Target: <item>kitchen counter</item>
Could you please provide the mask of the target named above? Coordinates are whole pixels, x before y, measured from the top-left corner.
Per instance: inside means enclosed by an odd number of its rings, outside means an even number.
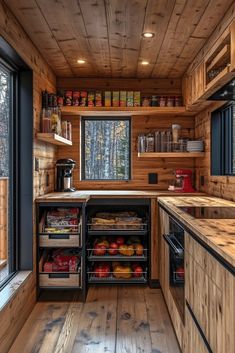
[[[199,196],[195,197],[182,196],[177,198],[169,197],[159,197],[158,202],[193,233],[231,265],[235,268],[235,219],[197,219],[177,207],[186,206],[201,206],[224,207],[235,207],[235,203],[230,201],[214,197]]]
[[[52,201],[61,202],[66,202],[64,201],[73,202],[86,202],[93,198],[157,198],[161,196],[175,196],[186,195],[182,193],[175,193],[171,191],[164,190],[154,191],[149,191],[127,190],[79,190],[71,193],[65,192],[56,192],[50,193],[40,196],[36,200],[36,202],[54,202]],[[197,196],[205,195],[204,193],[200,193],[196,192],[197,193],[187,194],[188,195]]]

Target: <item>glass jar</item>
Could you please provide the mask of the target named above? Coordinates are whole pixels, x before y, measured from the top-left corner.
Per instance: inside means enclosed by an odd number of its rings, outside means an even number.
[[[51,109],[49,109],[43,108],[41,114],[41,131],[44,133],[50,133],[51,131]]]
[[[151,133],[149,133],[146,137],[146,152],[154,152],[154,135]]]

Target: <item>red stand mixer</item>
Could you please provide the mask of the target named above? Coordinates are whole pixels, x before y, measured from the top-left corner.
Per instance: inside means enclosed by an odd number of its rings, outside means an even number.
[[[169,187],[170,190],[174,190],[176,192],[191,193],[195,192],[194,188],[192,186],[192,171],[187,169],[176,169],[174,174],[175,174],[176,179],[174,184],[174,188]]]

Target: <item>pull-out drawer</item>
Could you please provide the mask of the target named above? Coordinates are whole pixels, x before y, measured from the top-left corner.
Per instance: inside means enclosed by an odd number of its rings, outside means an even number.
[[[54,233],[56,234],[39,234],[39,246],[42,247],[80,247],[82,246],[82,242],[81,233],[79,234],[58,234]]]
[[[81,288],[81,272],[80,269],[78,273],[40,273],[39,276],[39,286],[42,288]]]

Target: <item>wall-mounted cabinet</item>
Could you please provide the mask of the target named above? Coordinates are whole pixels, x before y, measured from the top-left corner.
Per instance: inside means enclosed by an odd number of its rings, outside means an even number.
[[[235,20],[225,30],[204,57],[204,59],[190,72],[184,77],[183,83],[183,87],[186,109],[196,108],[198,106],[204,108],[206,104],[210,104],[206,100],[208,98],[225,84],[229,82],[235,75]]]

